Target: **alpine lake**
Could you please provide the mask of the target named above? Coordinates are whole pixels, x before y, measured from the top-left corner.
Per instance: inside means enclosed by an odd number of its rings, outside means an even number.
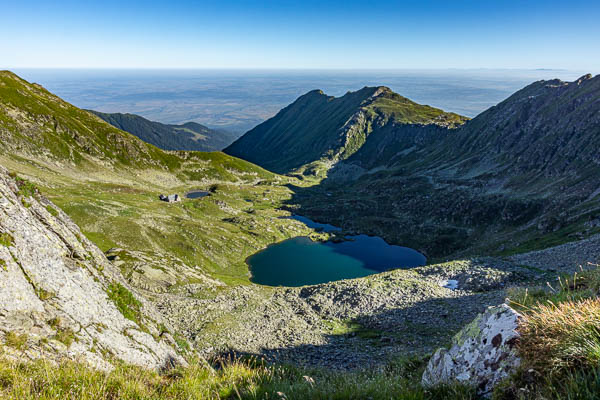
[[[362,277],[397,268],[410,268],[426,264],[426,259],[424,255],[410,248],[388,244],[381,237],[362,235],[345,236],[343,241],[316,242],[305,236],[292,238],[269,246],[265,249],[252,255],[246,260],[252,275],[251,279],[254,283],[271,286],[302,286],[329,282],[338,280]],[[289,217],[300,221],[312,228],[329,232],[342,230],[334,225],[317,223],[305,217],[295,215]]]
[[[210,192],[206,191],[198,190],[194,190],[196,191],[191,191],[187,193],[186,193],[185,197],[189,199],[196,199],[205,197],[210,195]]]

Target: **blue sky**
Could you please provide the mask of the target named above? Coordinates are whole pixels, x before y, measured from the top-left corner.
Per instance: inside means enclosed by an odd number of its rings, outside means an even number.
[[[360,69],[466,68],[557,68],[584,70],[600,74],[600,2],[539,0],[419,1],[287,0],[271,1],[115,1],[0,1],[3,17],[0,26],[0,68],[337,68]]]

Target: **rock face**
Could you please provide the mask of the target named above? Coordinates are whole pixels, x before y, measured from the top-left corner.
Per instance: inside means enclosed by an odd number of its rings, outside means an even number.
[[[100,250],[83,236],[78,228],[63,212],[24,181],[13,178],[0,165],[0,341],[3,352],[8,356],[31,359],[41,357],[57,360],[64,358],[86,361],[100,369],[111,369],[109,360],[114,358],[145,367],[159,369],[184,361],[167,342],[171,338],[156,328],[159,316],[151,313],[149,306],[132,294],[120,273],[106,258]],[[124,308],[130,307],[136,317],[128,319],[122,313]]]
[[[422,378],[423,386],[433,386],[438,384],[456,382],[471,384],[477,387],[479,394],[489,394],[497,383],[505,378],[521,363],[514,346],[518,336],[517,329],[520,315],[506,304],[489,308],[463,329],[453,339],[450,349],[438,349],[430,360]]]

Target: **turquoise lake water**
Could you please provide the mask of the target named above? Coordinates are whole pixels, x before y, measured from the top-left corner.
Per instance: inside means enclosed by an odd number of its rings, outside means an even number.
[[[397,268],[408,268],[424,265],[426,261],[425,256],[415,250],[405,247],[387,244],[382,238],[364,235],[346,236],[348,240],[340,243],[328,242],[313,242],[309,237],[296,237],[270,246],[264,250],[249,257],[247,261],[252,273],[252,281],[259,284],[274,286],[299,286],[322,283],[338,280],[361,277]]]

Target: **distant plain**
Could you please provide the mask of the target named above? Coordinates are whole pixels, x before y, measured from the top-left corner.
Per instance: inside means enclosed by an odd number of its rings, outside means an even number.
[[[400,94],[422,104],[426,104],[471,117],[496,104],[514,92],[535,80],[559,78],[565,80],[573,80],[589,71],[549,70],[545,69],[531,70],[379,70],[172,70],[89,70],[20,69],[14,71],[31,82],[35,82],[80,108],[109,112],[134,113],[154,121],[176,124],[192,121],[214,128],[224,129],[241,134],[274,115],[281,109],[309,90],[320,89],[329,95],[339,96],[350,90],[355,90],[365,86],[385,85]]]

